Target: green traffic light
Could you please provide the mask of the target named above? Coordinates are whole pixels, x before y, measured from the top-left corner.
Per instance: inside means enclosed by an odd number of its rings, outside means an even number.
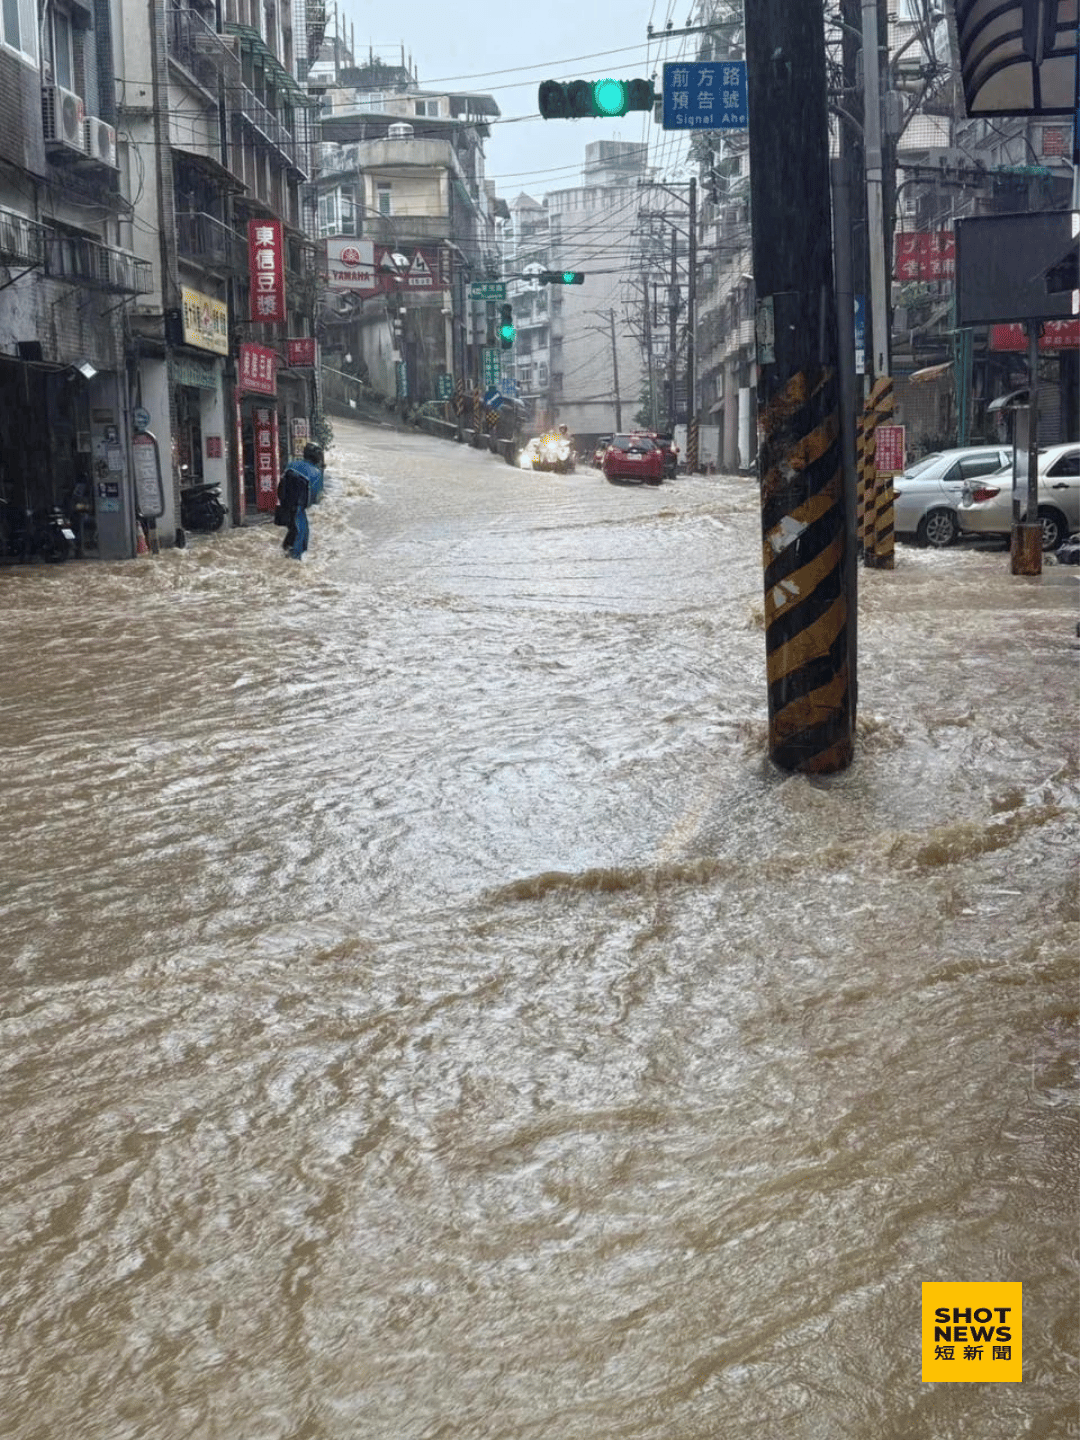
[[[627,93],[625,84],[618,80],[607,78],[595,82],[593,88],[593,97],[597,114],[606,117],[618,117],[625,113],[627,106]]]
[[[501,326],[499,331],[500,339],[508,343],[512,343],[516,334],[516,330],[514,326],[510,324],[505,324]]]
[[[575,276],[574,272],[563,272],[563,283],[568,285],[573,284],[575,280]]]

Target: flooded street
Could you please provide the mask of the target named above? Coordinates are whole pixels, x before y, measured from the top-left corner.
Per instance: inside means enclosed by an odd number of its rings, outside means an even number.
[[[899,549],[896,572],[860,572],[856,764],[831,780],[787,776],[768,765],[759,510],[753,479],[684,476],[657,489],[517,471],[483,452],[341,421],[303,565],[280,555],[281,530],[256,525],[133,562],[0,569],[4,630],[0,1068],[0,1436],[14,1440],[997,1440],[1077,1436],[1077,793],[1075,576],[1049,566],[1041,580],[1012,579],[1003,553]],[[921,1384],[920,1285],[931,1279],[1023,1282],[1023,1384]]]

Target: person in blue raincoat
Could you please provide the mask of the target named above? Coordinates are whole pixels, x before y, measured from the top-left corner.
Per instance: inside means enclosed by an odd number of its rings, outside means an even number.
[[[300,560],[308,547],[309,536],[308,509],[321,498],[323,487],[323,453],[320,446],[309,442],[305,447],[302,459],[289,461],[278,488],[278,501],[289,517],[288,526],[282,545],[284,552],[292,558]]]

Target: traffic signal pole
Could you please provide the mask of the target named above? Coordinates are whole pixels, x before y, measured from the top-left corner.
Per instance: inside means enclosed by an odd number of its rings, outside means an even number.
[[[854,619],[854,561],[846,517],[839,409],[838,344],[832,263],[824,33],[821,0],[745,0],[754,277],[757,295],[758,426],[761,437],[758,460],[762,521],[770,758],[784,770],[826,774],[847,768],[854,753],[855,671],[850,629]]]

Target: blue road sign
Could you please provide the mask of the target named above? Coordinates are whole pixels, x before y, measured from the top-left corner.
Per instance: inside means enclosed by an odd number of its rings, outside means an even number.
[[[503,400],[503,396],[495,386],[491,386],[485,393],[483,398],[485,406],[491,409],[498,409],[501,405]]]
[[[743,130],[748,129],[747,74],[745,61],[667,63],[663,65],[662,108],[662,128],[669,129]]]

